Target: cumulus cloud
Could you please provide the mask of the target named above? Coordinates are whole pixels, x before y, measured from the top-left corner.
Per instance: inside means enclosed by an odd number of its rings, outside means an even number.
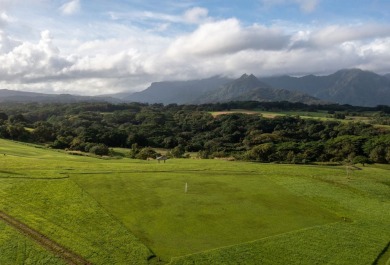
[[[332,25],[310,31],[299,31],[293,36],[292,40],[291,47],[296,48],[303,48],[308,47],[315,48],[322,48],[337,45],[341,45],[346,42],[357,41],[365,42],[374,40],[379,38],[383,38],[390,37],[390,26],[386,25],[374,24],[366,24],[362,25]]]
[[[72,15],[76,13],[80,10],[80,0],[72,0],[64,4],[60,7],[60,10],[63,15]]]
[[[362,25],[344,26],[336,25],[328,26],[324,28],[313,34],[312,41],[318,45],[329,45],[346,42],[346,41],[363,40],[375,38],[379,38],[386,37],[390,36],[390,26],[386,25],[368,24]]]
[[[220,21],[205,23],[192,33],[188,35],[177,38],[171,45],[168,50],[168,54],[173,56],[186,54],[203,55],[207,56],[212,55],[234,53],[243,50],[253,49],[256,50],[269,50],[280,49],[288,44],[288,37],[282,32],[280,30],[269,28],[256,24],[249,27],[242,27],[237,19],[230,19]]]
[[[18,83],[28,81],[28,79],[43,76],[49,76],[55,74],[69,63],[59,56],[59,50],[52,44],[52,40],[49,31],[45,31],[41,33],[41,38],[38,44],[34,44],[29,42],[14,42],[12,48],[9,48],[9,52],[5,52],[0,55],[0,75],[3,80],[7,80]],[[3,34],[3,38],[9,38]]]
[[[281,26],[276,27],[257,24],[244,24],[236,18],[218,20],[210,18],[207,9],[193,8],[175,17],[160,17],[160,21],[179,21],[189,28],[196,28],[186,32],[180,31],[165,35],[132,25],[124,25],[121,20],[108,23],[96,23],[80,26],[80,33],[88,32],[88,38],[77,38],[73,29],[63,33],[44,30],[35,40],[18,39],[0,28],[0,83],[2,88],[46,92],[85,94],[102,94],[130,90],[140,90],[146,88],[153,81],[204,78],[220,74],[235,77],[245,72],[260,76],[280,74],[291,74],[296,75],[329,73],[339,69],[356,67],[381,72],[390,72],[390,30],[388,26],[379,24],[329,25],[321,27],[297,26],[295,30]]]

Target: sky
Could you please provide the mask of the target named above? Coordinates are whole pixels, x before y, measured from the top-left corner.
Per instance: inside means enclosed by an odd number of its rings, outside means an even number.
[[[171,80],[185,80],[206,78],[217,75],[238,77],[245,73],[252,73],[260,77],[289,74],[294,76],[330,74],[340,69],[355,68],[372,71],[381,74],[390,73],[390,0],[193,0],[0,0],[0,89],[7,89],[48,93],[67,93],[83,95],[95,95],[144,90],[153,82]]]

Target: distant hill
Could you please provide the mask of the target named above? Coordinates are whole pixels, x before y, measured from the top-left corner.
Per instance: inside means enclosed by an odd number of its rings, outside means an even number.
[[[203,95],[195,101],[198,103],[213,103],[217,102],[240,101],[252,100],[259,101],[279,101],[302,102],[311,104],[314,103],[322,103],[317,99],[300,92],[296,92],[283,89],[276,89],[261,81],[252,74],[250,75],[244,74],[239,78],[230,82]]]
[[[235,101],[280,101],[301,102],[309,104],[334,103],[362,106],[390,105],[390,73],[385,75],[379,75],[375,73],[358,69],[345,69],[326,76],[309,75],[301,77],[281,76],[262,78],[257,78],[253,75],[246,74],[235,80],[224,77],[217,76],[205,79],[184,81],[168,81],[152,83],[147,89],[139,92],[124,92],[110,95],[94,96],[82,96],[66,94],[48,94],[0,89],[0,102],[19,102],[68,103],[86,101],[93,102],[102,101],[114,103],[127,102],[159,103],[168,104],[174,103],[179,104],[196,104]]]
[[[280,76],[276,77],[260,78],[261,81],[273,87],[281,88],[293,91],[303,92],[320,99],[336,103],[360,106],[390,105],[390,78],[388,75],[382,76],[375,73],[358,69],[348,69],[344,70],[340,70],[333,74],[325,76],[318,76],[310,75],[302,77]]]
[[[88,102],[92,102],[105,101],[115,103],[120,100],[109,97],[104,97],[82,96],[66,94],[49,94],[30,92],[9,90],[7,89],[0,89],[0,102],[13,102],[26,103],[30,102],[47,103],[64,103],[83,102],[87,101]]]
[[[220,102],[254,100],[261,101],[285,101],[311,103],[318,103],[319,100],[300,92],[293,92],[282,89],[275,89],[268,85],[262,82],[253,75],[246,75],[246,74],[235,80],[223,77],[212,77],[207,79],[184,81],[169,81],[152,83],[150,87],[142,91],[131,94],[122,98],[127,101],[150,103],[159,103],[168,104],[172,103],[183,104],[198,104]]]
[[[129,101],[148,103],[160,103],[167,104],[174,103],[181,104],[192,103],[194,99],[198,98],[202,95],[224,84],[228,83],[232,79],[217,76],[206,79],[199,80],[181,81],[174,81],[158,82],[152,83],[150,87],[140,92],[136,92],[127,96],[122,99]]]

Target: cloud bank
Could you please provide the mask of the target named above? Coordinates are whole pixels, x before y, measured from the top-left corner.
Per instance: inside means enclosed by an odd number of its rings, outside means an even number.
[[[167,23],[180,23],[191,28],[184,30],[178,30],[163,34],[159,31],[147,30],[131,23],[124,24],[121,20],[129,20],[128,15],[110,12],[111,22],[102,24],[90,23],[57,35],[54,29],[42,30],[38,39],[34,41],[17,38],[7,31],[7,21],[10,17],[5,13],[0,16],[0,82],[1,88],[44,92],[69,93],[92,95],[145,89],[152,81],[204,78],[216,75],[240,76],[244,72],[262,76],[285,74],[297,75],[330,73],[339,69],[356,67],[381,73],[390,72],[390,25],[374,23],[344,25],[334,24],[301,27],[297,25],[294,31],[278,26],[255,23],[245,23],[236,18],[212,18],[206,8],[194,7],[176,16],[160,14],[152,19]],[[79,11],[80,2],[76,0],[64,3],[59,10],[60,14],[69,15]],[[316,7],[318,1],[293,0],[304,10],[309,11]],[[138,13],[137,19],[150,20],[148,13]],[[84,40],[76,37],[88,31],[91,36]],[[277,0],[271,4],[288,2],[286,0]]]

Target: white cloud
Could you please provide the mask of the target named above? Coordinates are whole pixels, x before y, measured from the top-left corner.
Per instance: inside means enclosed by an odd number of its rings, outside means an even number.
[[[80,10],[80,0],[72,0],[64,4],[60,7],[60,10],[63,15],[72,15],[76,13]]]
[[[336,45],[342,45],[343,43],[353,41],[370,42],[376,39],[390,37],[390,26],[386,25],[374,24],[366,24],[362,25],[334,25],[326,26],[322,28],[315,29],[311,31],[299,31],[295,33],[292,39],[291,47],[296,48],[315,48],[322,49],[322,48]]]
[[[116,20],[123,20],[121,19],[137,22],[137,23],[151,21],[159,21],[171,23],[194,24],[200,24],[206,22],[210,20],[208,16],[208,9],[199,7],[195,7],[186,10],[183,14],[173,15],[165,13],[156,12],[148,11],[137,11],[121,13],[119,12],[109,12],[111,19]]]
[[[45,31],[41,33],[41,39],[37,45],[29,42],[15,42],[13,48],[10,48],[8,52],[5,52],[0,55],[0,75],[3,80],[5,79],[11,82],[24,82],[31,78],[49,76],[54,75],[65,66],[69,64],[66,59],[59,57],[59,51],[52,43],[49,31]]]
[[[5,11],[4,11],[0,13],[0,28],[4,28],[8,23],[12,21],[11,19]]]
[[[358,25],[346,26],[334,25],[328,26],[324,28],[313,34],[313,41],[318,45],[329,45],[333,44],[342,43],[346,41],[357,40],[363,40],[368,39],[385,37],[390,36],[390,26],[386,25],[368,24]]]
[[[16,46],[20,45],[20,42],[17,41],[9,37],[4,31],[0,30],[0,54],[1,54],[7,53],[13,50]]]
[[[208,10],[204,8],[199,7],[195,7],[186,11],[183,16],[185,22],[197,24],[207,19],[208,15]]]
[[[288,45],[288,37],[280,30],[269,28],[256,24],[248,27],[242,27],[237,19],[229,19],[220,21],[205,23],[192,33],[178,38],[172,43],[167,53],[173,56],[186,54],[201,55],[207,56],[211,55],[235,53],[236,52],[249,49],[260,50],[269,50],[280,49]]]
[[[379,24],[345,25],[330,25],[313,27],[309,25],[289,27],[282,25],[276,27],[257,24],[245,24],[236,18],[217,20],[209,17],[207,10],[194,8],[175,16],[161,16],[157,19],[162,23],[162,30],[173,23],[184,23],[186,28],[192,28],[194,23],[198,23],[195,29],[185,32],[181,30],[165,36],[158,32],[116,21],[101,23],[95,21],[84,25],[79,24],[77,29],[64,27],[59,30],[58,24],[50,24],[50,32],[45,30],[34,40],[18,39],[7,31],[0,29],[0,83],[2,88],[47,92],[55,92],[81,94],[100,94],[131,90],[145,89],[151,81],[204,78],[219,74],[234,76],[239,76],[245,72],[257,75],[327,73],[343,68],[357,67],[380,72],[390,72],[390,30],[388,26]]]

